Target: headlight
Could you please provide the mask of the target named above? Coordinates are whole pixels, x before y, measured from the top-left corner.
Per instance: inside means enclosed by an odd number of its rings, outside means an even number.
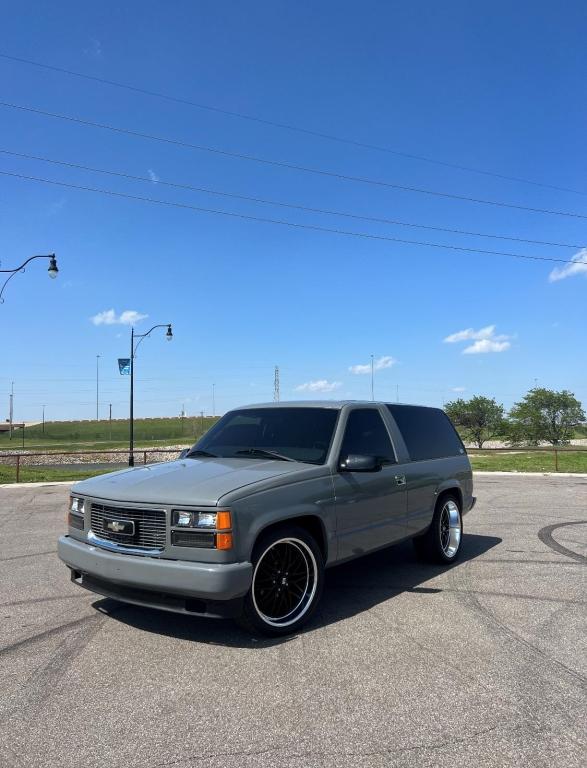
[[[181,510],[173,510],[172,515],[172,525],[178,527],[183,527],[213,530],[228,530],[232,527],[231,522],[230,511],[208,512],[204,512]]]
[[[84,515],[84,499],[79,497],[71,496],[70,499],[70,507],[69,511],[75,514]]]
[[[80,530],[84,530],[85,523],[84,520],[84,499],[79,497],[71,496],[69,506],[67,517],[67,522],[70,527]]]

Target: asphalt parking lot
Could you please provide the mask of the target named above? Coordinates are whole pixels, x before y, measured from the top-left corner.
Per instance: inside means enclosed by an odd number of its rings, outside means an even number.
[[[6,768],[21,766],[187,768],[191,766],[234,768],[389,766],[585,766],[585,724],[587,720],[585,617],[587,534],[587,478],[484,476],[476,477],[477,507],[465,519],[466,534],[461,562],[446,570],[416,562],[409,542],[329,571],[322,609],[306,632],[285,640],[254,640],[230,622],[197,619],[126,606],[90,594],[69,583],[68,571],[56,557],[56,537],[63,531],[68,486],[0,488],[0,763]]]

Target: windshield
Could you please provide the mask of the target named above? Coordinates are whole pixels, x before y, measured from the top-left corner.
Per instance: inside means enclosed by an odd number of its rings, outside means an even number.
[[[283,459],[316,464],[323,464],[326,460],[338,414],[338,410],[330,408],[279,407],[236,410],[225,414],[192,448],[192,452],[205,452],[222,458]]]

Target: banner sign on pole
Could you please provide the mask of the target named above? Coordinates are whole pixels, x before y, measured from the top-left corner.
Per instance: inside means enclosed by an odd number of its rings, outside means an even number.
[[[119,371],[121,375],[130,375],[130,366],[131,360],[128,358],[118,358]]]

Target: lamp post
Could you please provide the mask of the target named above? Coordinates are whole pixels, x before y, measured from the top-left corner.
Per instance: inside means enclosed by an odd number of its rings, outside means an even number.
[[[171,324],[159,324],[153,326],[150,330],[143,334],[134,334],[134,327],[131,328],[131,340],[130,375],[130,416],[129,420],[130,424],[129,441],[129,456],[128,463],[129,467],[134,467],[134,360],[138,347],[144,338],[148,337],[152,331],[158,328],[167,328],[165,336],[168,342],[172,340],[173,336]],[[139,340],[135,347],[135,339]]]
[[[101,356],[98,353],[96,356],[96,421],[99,421],[99,360]]]
[[[9,275],[4,282],[0,290],[0,304],[4,303],[3,294],[5,288],[9,281],[17,274],[25,271],[25,267],[32,261],[36,259],[49,259],[49,264],[48,271],[49,277],[53,278],[57,277],[58,272],[58,268],[55,254],[49,254],[45,255],[36,255],[31,257],[16,268],[12,269],[0,269],[0,273],[4,273]]]

